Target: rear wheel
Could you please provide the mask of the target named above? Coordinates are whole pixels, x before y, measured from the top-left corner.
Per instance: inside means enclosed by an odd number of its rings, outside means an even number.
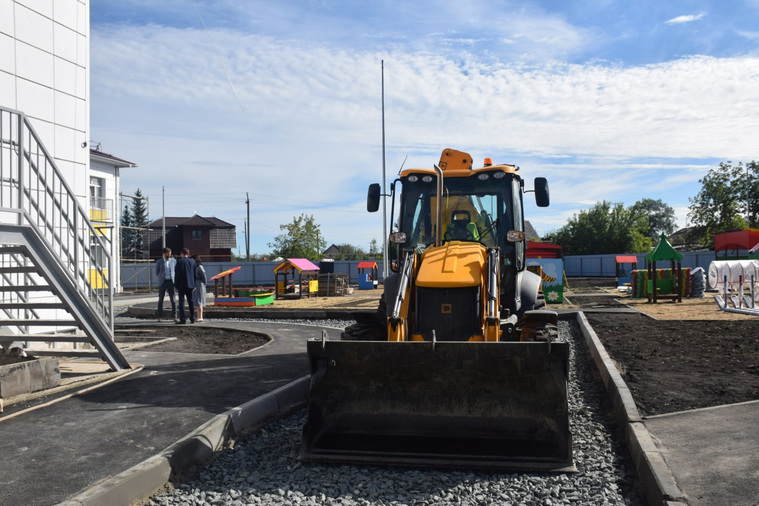
[[[357,316],[357,322],[345,328],[341,335],[341,340],[376,341],[383,341],[387,340],[387,325],[386,321],[387,307],[384,295],[380,299],[377,311],[373,313],[359,313]]]

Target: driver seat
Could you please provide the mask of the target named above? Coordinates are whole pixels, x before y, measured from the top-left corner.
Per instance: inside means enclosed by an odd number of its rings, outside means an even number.
[[[459,210],[453,212],[451,221],[446,228],[445,239],[448,241],[452,240],[473,241],[477,240],[476,235],[476,225],[471,222],[471,216],[469,211],[465,210]]]

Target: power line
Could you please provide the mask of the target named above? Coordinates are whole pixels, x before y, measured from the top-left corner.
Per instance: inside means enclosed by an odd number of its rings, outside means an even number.
[[[243,112],[244,109],[240,101],[236,90],[229,74],[224,64],[220,54],[212,38],[210,33],[207,28],[205,23],[196,6],[194,0],[190,0],[191,3],[202,24],[205,31],[216,53],[218,59],[231,87],[236,99],[238,104]]]

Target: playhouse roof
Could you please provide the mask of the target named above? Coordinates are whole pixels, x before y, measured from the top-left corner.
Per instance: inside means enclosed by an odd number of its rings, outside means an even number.
[[[676,260],[681,261],[684,257],[684,255],[675,250],[667,240],[666,235],[662,233],[660,237],[660,240],[656,247],[645,256],[646,261]]]
[[[378,266],[377,262],[371,261],[362,261],[360,263],[359,261],[357,268],[359,269],[368,268],[375,269],[373,268],[378,268]]]
[[[637,264],[638,261],[637,256],[633,255],[617,255],[615,258],[617,264],[621,264],[630,263]]]
[[[320,268],[308,260],[304,258],[288,258],[276,266],[272,271],[278,272],[283,270],[287,270],[293,267],[300,272],[305,271],[318,271]]]

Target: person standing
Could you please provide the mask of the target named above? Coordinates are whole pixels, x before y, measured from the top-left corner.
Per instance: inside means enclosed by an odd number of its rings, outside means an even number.
[[[193,297],[193,291],[195,287],[196,267],[195,263],[189,256],[189,252],[188,248],[183,248],[181,252],[181,257],[177,262],[175,276],[175,286],[178,292],[179,318],[178,324],[186,324],[187,320],[185,312],[184,301],[186,297],[189,310],[189,315],[190,323],[195,323],[195,311]]]
[[[205,270],[201,258],[197,255],[193,255],[192,258],[196,264],[196,279],[194,297],[194,301],[196,312],[196,322],[202,322],[204,309],[206,302],[206,284],[207,282]]]
[[[157,321],[161,323],[163,312],[163,303],[166,292],[168,291],[172,309],[172,315],[176,323],[177,319],[177,311],[175,299],[174,283],[175,275],[176,259],[171,256],[171,249],[166,246],[163,250],[163,256],[155,262],[155,272],[159,286],[158,308],[157,315]]]

